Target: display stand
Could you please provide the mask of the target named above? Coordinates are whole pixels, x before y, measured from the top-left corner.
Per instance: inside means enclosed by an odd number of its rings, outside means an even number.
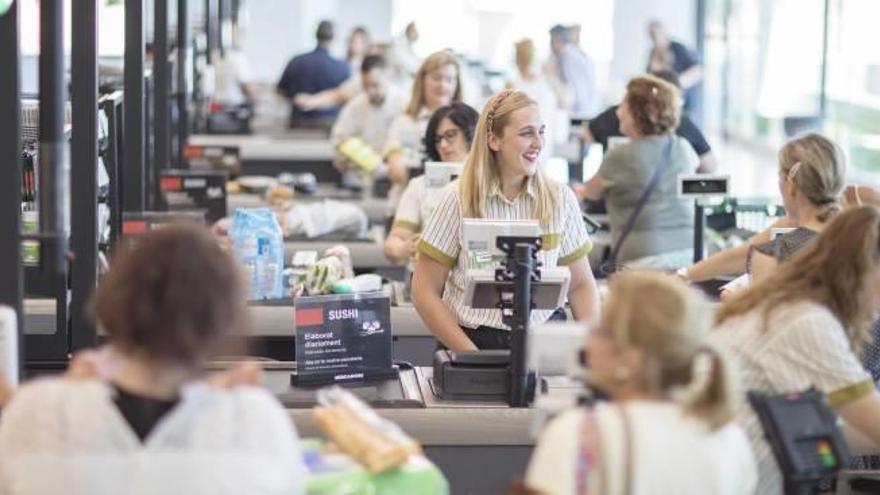
[[[541,247],[540,237],[498,236],[494,245],[505,255],[500,267],[496,269],[494,282],[495,298],[489,308],[501,310],[503,323],[511,328],[510,350],[457,352],[442,350],[435,353],[433,378],[436,391],[441,398],[490,400],[505,397],[511,407],[526,407],[534,397],[535,377],[529,370],[527,364],[527,337],[529,332],[531,311],[535,309],[558,309],[558,293],[566,292],[568,280],[542,280],[542,271],[536,256]],[[474,295],[470,303],[472,307],[482,307],[486,299],[485,289],[469,287],[466,293]],[[538,287],[547,288],[548,284],[557,291],[557,296],[536,298]]]

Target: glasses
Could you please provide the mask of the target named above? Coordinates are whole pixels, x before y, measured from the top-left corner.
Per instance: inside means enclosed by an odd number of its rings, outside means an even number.
[[[443,140],[447,141],[447,143],[452,144],[459,135],[460,131],[456,128],[452,128],[443,133],[436,135],[434,139],[435,145],[439,145]]]

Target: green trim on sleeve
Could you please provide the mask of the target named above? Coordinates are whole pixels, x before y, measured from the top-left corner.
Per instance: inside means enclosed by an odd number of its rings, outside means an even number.
[[[392,229],[395,228],[400,228],[416,233],[420,232],[420,227],[421,227],[418,223],[406,220],[395,220],[392,225]]]
[[[551,233],[542,235],[541,234],[542,250],[547,251],[555,249],[560,246],[562,237],[560,233]]]
[[[862,397],[874,391],[876,387],[870,378],[831,392],[827,394],[828,401],[832,407],[837,408]]]
[[[422,239],[419,242],[418,247],[418,251],[424,254],[434,260],[449,268],[455,267],[457,259],[448,255]]]
[[[588,240],[585,244],[571,253],[561,258],[557,262],[557,266],[566,266],[571,264],[575,262],[584,257],[588,256],[591,251],[593,246],[591,241]]]

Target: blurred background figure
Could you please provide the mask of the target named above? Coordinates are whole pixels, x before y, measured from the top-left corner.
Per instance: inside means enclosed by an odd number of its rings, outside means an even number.
[[[684,98],[684,110],[688,112],[692,111],[696,105],[697,93],[700,84],[703,78],[702,68],[695,54],[683,44],[670,38],[661,22],[654,19],[648,25],[648,34],[652,43],[647,66],[647,72],[672,71],[678,75]]]
[[[545,157],[553,156],[555,146],[567,141],[568,115],[565,107],[566,103],[564,84],[553,74],[548,74],[542,71],[536,64],[535,45],[531,39],[522,39],[515,44],[515,69],[508,83],[508,87],[522,91],[529,95],[537,103],[546,126],[545,135]]]
[[[572,43],[568,29],[561,25],[556,25],[550,30],[551,56],[548,67],[557,74],[566,85],[573,98],[571,110],[572,116],[586,118],[596,115],[600,109],[600,95],[597,88],[595,70],[592,60]]]
[[[334,26],[332,22],[324,20],[319,23],[316,33],[317,46],[313,51],[294,57],[287,65],[277,85],[277,92],[293,103],[293,98],[300,93],[313,94],[338,86],[350,77],[350,71],[347,63],[332,56],[329,51],[334,37]],[[310,110],[303,110],[291,103],[290,127],[330,127],[338,114],[339,107]]]

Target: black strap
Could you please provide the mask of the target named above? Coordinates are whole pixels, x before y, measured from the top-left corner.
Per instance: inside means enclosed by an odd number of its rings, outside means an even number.
[[[639,215],[646,205],[652,194],[656,188],[663,173],[669,164],[674,136],[669,136],[659,161],[655,167],[650,181],[642,193],[634,209],[623,228],[619,237],[612,250],[608,261],[609,265],[613,267],[616,263],[619,252],[624,242],[631,232]]]

